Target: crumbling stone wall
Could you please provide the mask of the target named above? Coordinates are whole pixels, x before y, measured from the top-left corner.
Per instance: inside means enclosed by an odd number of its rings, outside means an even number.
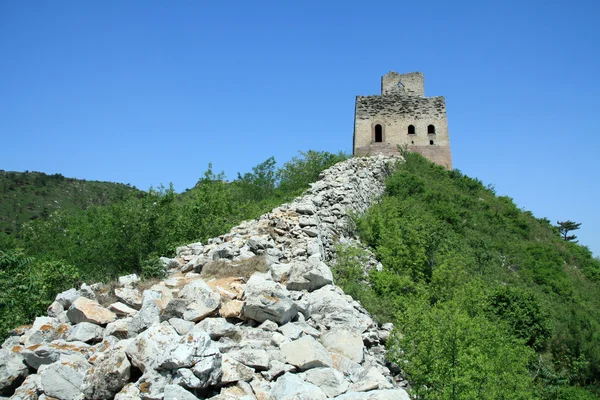
[[[162,258],[169,277],[144,290],[134,275],[121,277],[117,288],[99,284],[69,290],[58,295],[48,310],[48,317],[38,317],[32,326],[17,328],[0,348],[0,395],[12,395],[12,399],[56,398],[61,399],[182,399],[209,398],[214,400],[308,398],[407,400],[406,383],[397,367],[386,362],[384,345],[390,336],[391,324],[378,325],[364,308],[335,285],[328,264],[334,255],[334,244],[353,232],[348,213],[362,213],[384,193],[386,179],[398,158],[380,156],[353,158],[327,169],[304,195],[252,221],[245,222],[207,243],[194,243],[178,248],[175,259]],[[246,280],[236,274],[244,264],[262,266]],[[217,277],[207,276],[206,271],[214,271],[215,262],[221,269]],[[119,301],[101,305],[113,297]]]
[[[432,161],[443,166],[448,169],[452,169],[452,164],[445,101],[444,97],[424,97],[424,75],[418,72],[405,74],[391,72],[382,77],[381,95],[369,96],[356,96],[353,155],[398,154],[397,146],[406,146],[411,151],[418,152]],[[383,133],[381,142],[377,142],[376,131],[376,125],[381,125]],[[429,133],[428,128],[432,124],[435,128],[435,133]],[[414,134],[409,134],[409,128],[412,124],[414,128]]]

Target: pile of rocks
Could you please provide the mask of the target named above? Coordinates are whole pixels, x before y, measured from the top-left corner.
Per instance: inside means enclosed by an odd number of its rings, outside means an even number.
[[[176,259],[162,258],[169,277],[145,289],[135,275],[121,277],[116,287],[99,284],[69,290],[58,295],[48,310],[48,317],[38,317],[32,326],[19,328],[4,343],[0,352],[0,394],[12,395],[11,399],[197,399],[408,399],[405,382],[385,360],[385,344],[392,328],[391,324],[377,326],[363,307],[334,284],[328,264],[334,255],[333,245],[352,231],[348,212],[362,213],[383,193],[386,179],[396,159],[378,156],[369,158],[353,158],[324,171],[321,178],[303,196],[264,215],[257,220],[243,223],[205,245],[196,243],[178,248]]]

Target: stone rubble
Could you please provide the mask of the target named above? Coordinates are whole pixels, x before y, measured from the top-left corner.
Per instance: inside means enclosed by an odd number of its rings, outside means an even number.
[[[349,159],[326,170],[304,195],[252,221],[246,221],[220,237],[179,247],[175,258],[160,258],[169,276],[147,290],[139,291],[139,279],[135,274],[121,277],[110,304],[102,305],[102,298],[108,298],[105,285],[87,285],[60,293],[48,310],[48,317],[37,317],[32,326],[16,328],[0,349],[0,398],[40,400],[47,399],[229,399],[265,400],[272,399],[409,399],[403,378],[386,364],[384,346],[392,328],[391,323],[379,327],[361,306],[334,284],[329,266],[335,259],[335,244],[353,242],[349,213],[362,213],[383,194],[387,178],[397,158],[378,156]],[[245,268],[251,268],[245,279],[236,274]],[[365,268],[378,268],[373,256]],[[209,275],[216,265],[220,266],[219,276]]]

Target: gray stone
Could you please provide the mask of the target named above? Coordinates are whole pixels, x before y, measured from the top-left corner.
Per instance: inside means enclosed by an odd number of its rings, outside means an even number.
[[[377,368],[373,367],[367,370],[362,374],[356,378],[356,382],[350,386],[350,391],[359,392],[364,392],[377,389],[389,389],[393,387],[393,386],[382,374]]]
[[[10,398],[12,400],[37,400],[39,395],[41,391],[41,381],[39,375],[35,374],[27,376],[22,384],[18,387]]]
[[[83,282],[79,290],[82,296],[88,299],[95,301],[97,301],[96,294],[94,288],[87,284]]]
[[[302,228],[302,232],[304,232],[307,236],[312,237],[318,237],[320,232],[319,231],[319,230],[314,227],[304,227],[306,228]]]
[[[328,398],[323,391],[317,386],[305,381],[300,377],[291,373],[287,373],[277,379],[277,381],[273,384],[271,393],[274,398],[284,400],[323,400]]]
[[[262,349],[241,348],[241,349],[230,352],[226,354],[244,365],[258,371],[263,371],[269,369],[270,359],[268,352]]]
[[[60,293],[56,296],[55,301],[61,304],[64,308],[64,309],[68,309],[75,300],[81,296],[81,294],[76,289],[72,288],[68,290]]]
[[[120,302],[116,302],[109,305],[108,308],[110,311],[114,312],[117,316],[122,317],[130,317],[135,315],[138,311],[135,309],[124,304]]]
[[[277,282],[287,281],[290,275],[292,264],[273,263],[269,266],[273,279]]]
[[[180,338],[178,342],[169,344],[165,350],[159,364],[160,368],[174,370],[180,368],[191,368],[201,360],[209,359],[213,369],[219,369],[221,361],[221,356],[218,348],[212,341],[208,333],[197,330],[193,330]]]
[[[325,348],[332,353],[337,353],[345,356],[357,363],[361,363],[363,359],[364,345],[360,332],[359,332],[336,328],[323,334],[320,339]]]
[[[249,381],[253,378],[254,374],[254,370],[244,365],[236,360],[228,354],[224,354],[222,362],[222,373],[220,381],[220,384],[223,385],[239,381]]]
[[[127,339],[130,335],[130,325],[134,318],[122,318],[124,319],[119,319],[113,322],[108,324],[104,330],[103,335],[105,339],[111,335],[119,339]]]
[[[184,335],[190,331],[195,325],[195,323],[190,321],[187,321],[183,319],[179,318],[172,318],[167,321],[171,324],[170,325],[174,327],[178,334],[183,335]]]
[[[62,304],[56,301],[54,301],[49,307],[48,305],[47,312],[48,316],[51,317],[57,318],[62,314],[66,311],[65,310]]]
[[[306,371],[305,376],[306,381],[311,383],[317,386],[330,398],[337,396],[347,391],[349,387],[349,382],[344,377],[342,373],[332,368],[315,368]]]
[[[290,372],[294,372],[298,369],[294,366],[277,360],[271,360],[268,370],[260,373],[267,380],[271,381],[275,379],[285,373]]]
[[[267,239],[267,238],[260,236],[253,236],[248,239],[247,244],[250,250],[255,253],[259,252],[260,250],[264,250],[268,247],[272,247]]]
[[[160,310],[157,303],[162,297],[162,293],[154,290],[145,290],[142,297],[142,306],[137,314],[133,316],[128,326],[129,332],[140,332],[152,325],[160,322]]]
[[[119,284],[124,287],[131,286],[137,283],[141,280],[139,276],[138,275],[134,273],[134,274],[127,275],[119,277],[118,280]]]
[[[81,322],[70,329],[67,337],[67,341],[79,341],[88,343],[90,342],[101,341],[103,338],[104,328],[98,325],[87,322]]]
[[[198,279],[183,287],[179,294],[179,297],[170,301],[169,302],[163,313],[163,318],[172,317],[180,317],[186,320],[196,322],[201,320],[206,317],[215,313],[220,305],[221,298],[219,294],[211,289],[203,280]]]
[[[224,259],[233,259],[237,252],[233,249],[233,245],[229,243],[223,243],[225,244],[220,244],[214,247],[209,253],[209,258],[213,260]]]
[[[25,346],[29,346],[42,343],[47,342],[61,338],[66,337],[70,328],[70,325],[60,322],[58,319],[49,317],[36,317],[32,326],[23,337]]]
[[[318,260],[315,262],[293,262],[291,267],[290,276],[287,282],[287,289],[300,291],[303,290],[313,291],[333,282],[333,278],[330,268],[324,263]]]
[[[88,369],[83,379],[82,391],[87,399],[112,399],[128,382],[130,378],[130,369],[131,365],[125,353],[122,349],[115,349],[100,354],[94,362],[93,368]]]
[[[133,383],[128,383],[119,393],[118,392],[114,398],[114,400],[137,400],[141,399],[140,394],[140,392],[137,386]]]
[[[284,324],[290,321],[297,315],[298,311],[297,305],[287,296],[288,294],[280,285],[272,281],[268,281],[263,277],[258,274],[254,274],[249,280],[246,286],[245,299],[243,314],[245,317],[261,323],[267,320],[270,320],[279,324]]]
[[[99,325],[105,325],[114,321],[117,317],[114,313],[100,305],[97,301],[89,299],[83,296],[76,299],[69,308],[67,312],[67,315],[72,324],[77,324],[83,322],[88,322]]]
[[[302,370],[306,370],[319,367],[331,367],[332,363],[332,358],[330,353],[316,340],[310,336],[303,336],[303,337],[295,341],[288,343],[281,344],[281,353],[285,358],[287,362],[298,367]]]
[[[165,387],[170,383],[170,377],[167,373],[154,371],[155,370],[147,370],[136,383],[136,384],[139,389],[139,396],[145,400],[163,400]]]
[[[83,399],[82,386],[84,375],[91,366],[84,357],[77,355],[66,355],[61,357],[60,360],[51,364],[41,366],[38,371],[40,378],[40,385],[44,393],[48,396],[63,400],[78,400]]]
[[[164,400],[197,400],[197,397],[191,393],[180,386],[170,384],[165,386],[164,393]]]
[[[337,327],[343,329],[356,330],[361,333],[367,330],[373,323],[372,319],[366,314],[361,313],[353,307],[335,287],[329,285],[309,293],[303,299],[306,303],[308,314],[313,320],[330,328]]]
[[[304,203],[300,203],[296,204],[296,212],[300,214],[308,215],[312,215],[316,213],[316,210],[315,205],[309,202],[302,202]]]
[[[137,310],[141,309],[142,303],[142,295],[138,289],[129,287],[124,287],[122,288],[115,288],[114,292],[116,297],[122,302]]]
[[[176,259],[164,257],[159,258],[164,268],[168,270],[169,269],[181,268],[181,263]]]
[[[239,332],[239,328],[232,324],[228,322],[223,318],[206,318],[197,324],[193,329],[195,331],[202,331],[207,332],[210,336],[212,340],[218,340],[223,337],[231,337],[235,335]]]
[[[131,360],[132,364],[144,372],[149,369],[155,368],[163,359],[163,354],[175,344],[179,341],[179,336],[173,327],[167,324],[159,325],[157,324],[152,326],[137,336],[125,349],[127,354]]]
[[[9,394],[11,390],[19,386],[28,374],[28,367],[24,364],[22,356],[7,349],[0,349],[0,394]]]

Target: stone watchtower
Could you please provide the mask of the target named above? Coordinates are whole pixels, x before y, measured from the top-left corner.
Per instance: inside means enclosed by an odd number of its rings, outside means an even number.
[[[443,166],[447,169],[452,169],[452,164],[448,131],[445,101],[444,97],[424,97],[424,77],[422,73],[418,72],[399,74],[395,72],[390,72],[382,77],[381,88],[381,95],[356,96],[354,133],[353,144],[353,152],[354,156],[381,154],[398,154],[397,146],[407,146],[408,150],[420,153],[433,162]]]

